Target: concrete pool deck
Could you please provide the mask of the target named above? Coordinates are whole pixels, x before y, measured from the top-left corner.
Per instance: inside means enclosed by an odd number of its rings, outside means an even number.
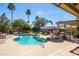
[[[0,44],[0,56],[78,56],[69,52],[69,51],[77,47],[78,45],[79,47],[79,44],[74,43],[66,41],[65,41],[61,43],[49,42],[49,41],[43,45],[45,45],[45,48],[40,47],[42,46],[37,45],[31,46],[25,45],[21,45],[14,41],[12,40],[17,36],[9,35],[8,36],[6,39],[6,42],[4,44]]]

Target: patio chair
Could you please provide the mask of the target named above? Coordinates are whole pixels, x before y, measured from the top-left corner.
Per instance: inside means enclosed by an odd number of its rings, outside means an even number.
[[[1,34],[0,32],[0,44],[4,43],[5,42],[6,34]]]
[[[79,43],[79,38],[74,38],[72,35],[71,37],[71,41],[78,43]]]
[[[14,32],[14,35],[18,35],[18,32]]]
[[[5,39],[0,39],[0,44],[1,44],[5,43]]]
[[[49,38],[47,38],[48,41],[55,42],[63,42],[64,41],[63,38],[63,34],[59,34],[59,35],[52,34]]]

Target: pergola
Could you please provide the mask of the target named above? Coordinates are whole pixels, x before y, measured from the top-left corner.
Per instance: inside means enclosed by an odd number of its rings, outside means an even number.
[[[72,26],[79,25],[79,20],[73,20],[69,21],[61,21],[57,23],[63,24],[67,24]]]
[[[76,16],[77,17],[79,17],[79,4],[77,3],[53,3],[54,5],[70,13]],[[60,21],[60,23],[71,25],[73,26],[74,25],[79,25],[79,20],[74,20],[70,21]]]
[[[53,3],[54,5],[70,13],[76,16],[77,17],[79,17],[79,4],[77,3]]]
[[[54,5],[70,13],[77,17],[79,17],[79,4],[77,3],[53,3]],[[79,20],[74,20],[70,21],[61,21],[58,23],[62,24],[60,23],[65,24],[71,25],[70,30],[71,28],[71,35],[72,33],[72,26],[77,25],[79,25]]]

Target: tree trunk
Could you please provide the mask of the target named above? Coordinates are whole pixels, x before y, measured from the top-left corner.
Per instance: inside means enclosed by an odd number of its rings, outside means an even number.
[[[11,12],[11,19],[12,21],[10,22],[13,23],[13,9]],[[13,26],[11,23],[11,28],[10,30],[13,34],[13,30],[14,30],[12,26]]]
[[[27,23],[29,23],[29,16],[28,14],[28,19]]]
[[[10,12],[12,12],[11,17],[12,23],[13,21],[13,10]]]

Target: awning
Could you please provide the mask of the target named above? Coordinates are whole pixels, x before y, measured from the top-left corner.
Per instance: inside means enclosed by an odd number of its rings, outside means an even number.
[[[53,3],[54,5],[70,13],[76,16],[77,17],[79,17],[79,4],[77,3]]]

